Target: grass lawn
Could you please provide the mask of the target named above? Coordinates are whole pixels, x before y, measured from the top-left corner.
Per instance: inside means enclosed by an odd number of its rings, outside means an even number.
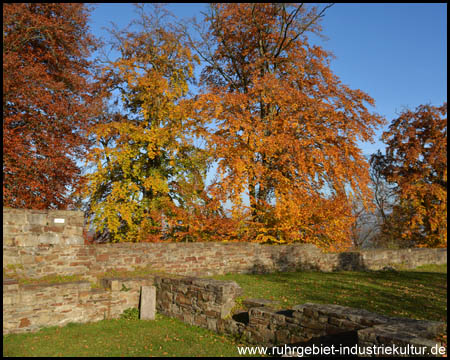
[[[447,275],[446,266],[429,265],[412,270],[394,272],[389,271],[345,272],[324,273],[307,271],[303,272],[254,275],[246,274],[231,274],[212,277],[223,280],[234,280],[244,289],[244,298],[263,298],[277,301],[280,308],[286,309],[294,305],[309,302],[338,304],[360,308],[386,315],[447,322]],[[219,335],[205,329],[185,324],[180,321],[157,314],[156,321],[124,320],[126,319],[107,320],[86,324],[70,324],[61,328],[55,327],[43,329],[35,333],[3,335],[3,356],[40,356],[44,357],[63,356],[238,356],[237,347],[240,343],[231,337]]]
[[[230,337],[220,335],[199,327],[188,325],[178,320],[157,314],[155,321],[149,321],[116,319],[84,324],[69,324],[64,327],[49,327],[34,333],[3,335],[3,356],[14,357],[59,357],[63,356],[78,357],[144,357],[152,356],[163,357],[167,356],[176,357],[184,356],[191,357],[239,356],[236,347],[241,344]]]
[[[308,271],[254,275],[242,274],[232,274],[213,276],[215,279],[236,281],[244,290],[244,298],[262,298],[276,301],[279,309],[286,309],[294,305],[301,304],[308,302],[330,304],[335,304],[360,308],[390,316],[439,321],[447,322],[447,265],[426,265],[413,270],[397,271],[368,271],[364,272],[348,271],[327,273]]]

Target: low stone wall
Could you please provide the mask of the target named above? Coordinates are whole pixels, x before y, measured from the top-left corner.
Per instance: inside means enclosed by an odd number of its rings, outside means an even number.
[[[7,208],[3,207],[3,246],[36,246],[39,244],[84,244],[83,232],[84,220],[84,213],[80,211],[48,210],[31,210]]]
[[[102,288],[92,289],[90,283],[86,281],[80,281],[67,283],[49,284],[23,285],[14,280],[3,279],[3,333],[17,333],[35,331],[43,327],[52,326],[62,326],[71,322],[82,323],[120,317],[118,316],[126,309],[139,306],[140,289],[141,285],[152,285],[153,279],[148,279],[104,279]]]
[[[155,277],[155,284],[157,291],[157,310],[166,315],[175,317],[189,324],[203,327],[218,332],[243,337],[247,342],[261,346],[291,345],[304,346],[314,340],[319,343],[340,345],[342,341],[347,341],[347,346],[357,344],[361,347],[369,347],[383,345],[388,345],[424,347],[429,352],[433,347],[442,345],[435,338],[445,330],[445,324],[439,322],[388,317],[360,309],[336,305],[313,304],[309,303],[295,306],[291,309],[277,311],[265,305],[270,304],[268,300],[244,300],[243,304],[249,307],[248,311],[232,315],[232,310],[242,292],[240,288],[235,282],[188,278],[173,278]]]
[[[447,264],[447,248],[413,248],[409,249],[401,249],[397,250],[379,249],[364,250],[352,252],[332,253],[327,253],[327,259],[332,265],[332,270],[380,270],[387,266],[401,265],[406,269],[428,264]]]
[[[410,345],[426,347],[430,349],[438,343],[434,338],[445,329],[445,324],[440,322],[389,317],[370,312],[366,310],[331,304],[319,304],[307,303],[295,306],[292,309],[277,311],[267,307],[256,307],[249,310],[249,322],[242,332],[252,343],[269,345],[292,344],[304,343],[313,339],[329,339],[330,335],[340,335],[344,334],[350,337],[353,332],[359,346],[385,345],[394,344],[400,346]]]
[[[233,314],[233,310],[243,290],[233,281],[223,281],[185,277],[154,276],[146,278],[132,279],[107,278],[102,281],[103,289],[91,289],[89,283],[84,281],[50,285],[19,285],[16,281],[4,280],[3,287],[4,304],[3,311],[3,333],[16,333],[36,330],[45,326],[61,326],[71,322],[86,322],[118,317],[126,309],[139,306],[140,287],[154,285],[156,289],[156,307],[159,312],[171,317],[175,317],[189,324],[203,327],[214,331],[243,337],[248,343],[263,346],[290,344],[300,345],[314,338],[319,342],[326,337],[352,333],[354,341],[361,346],[385,345],[392,344],[399,346],[411,345],[425,347],[429,349],[440,344],[434,338],[444,330],[444,324],[438,322],[387,317],[362,310],[338,305],[306,304],[295,306],[291,309],[277,311],[264,305],[271,302],[264,300],[245,300],[243,304],[250,308],[247,312]]]
[[[309,269],[325,271],[346,270],[376,270],[399,264],[411,268],[425,264],[447,264],[447,249],[368,250],[357,252],[325,253],[313,245],[305,244],[279,245],[264,245],[248,243],[121,243],[120,244],[84,245],[5,246],[3,248],[3,266],[6,272],[13,272],[20,277],[37,278],[54,275],[80,275],[89,280],[95,280],[96,276],[112,269],[120,271],[130,271],[138,267],[148,267],[168,273],[184,275],[201,276],[229,273],[253,273],[283,271],[294,271],[300,269]]]
[[[242,294],[242,289],[233,281],[224,281],[186,277],[173,278],[156,276],[154,284],[156,288],[156,302],[158,311],[168,316],[175,317],[189,324],[204,327],[214,331],[218,331],[218,325],[222,319],[227,318],[235,304],[236,297]]]
[[[137,266],[147,266],[169,273],[199,276],[205,276],[223,273],[289,271],[300,269],[312,269],[324,271],[347,270],[378,270],[384,267],[402,264],[406,269],[425,264],[443,264],[447,262],[447,249],[366,250],[335,253],[327,253],[310,244],[298,244],[275,246],[246,243],[142,243],[138,244],[132,243],[93,245],[84,245],[83,230],[84,216],[82,211],[43,210],[34,210],[3,208],[3,264],[14,268],[18,274],[31,278],[37,278],[49,275],[83,275],[90,279],[110,269],[132,270]]]

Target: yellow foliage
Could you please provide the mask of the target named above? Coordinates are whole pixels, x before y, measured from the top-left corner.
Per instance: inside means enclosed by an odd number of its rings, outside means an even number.
[[[188,83],[193,75],[193,60],[188,49],[178,39],[178,35],[159,26],[156,17],[154,21],[143,21],[143,32],[117,34],[116,51],[122,54],[118,59],[109,63],[104,72],[105,77],[112,80],[111,87],[120,85],[122,102],[129,115],[112,116],[111,120],[106,123],[101,123],[91,129],[91,133],[96,136],[98,147],[90,153],[87,160],[96,166],[96,170],[87,176],[88,181],[85,190],[85,195],[90,198],[94,221],[98,229],[108,228],[114,241],[146,241],[140,229],[149,227],[150,223],[161,231],[162,224],[156,220],[154,213],[162,213],[163,204],[169,200],[171,190],[169,183],[188,170],[181,149],[193,148],[189,133],[191,129],[183,125],[184,118],[190,114],[190,102],[183,99],[188,91]],[[152,212],[153,220],[148,217]],[[200,170],[202,164],[197,164]]]

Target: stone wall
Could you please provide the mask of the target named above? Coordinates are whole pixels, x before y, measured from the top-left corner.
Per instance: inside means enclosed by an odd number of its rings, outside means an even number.
[[[401,264],[406,268],[412,268],[425,264],[447,264],[447,249],[366,250],[358,252],[326,253],[312,245],[304,244],[282,245],[264,245],[249,243],[123,243],[119,244],[89,245],[54,245],[50,244],[39,246],[3,246],[3,267],[7,272],[13,270],[18,277],[39,278],[49,275],[79,275],[88,280],[95,280],[96,276],[112,269],[120,271],[133,270],[138,267],[149,267],[169,273],[184,275],[201,276],[229,273],[252,273],[282,271],[293,271],[299,269],[312,269],[324,271],[347,270],[379,270],[386,266]]]
[[[92,289],[90,282],[82,281],[54,284],[23,285],[14,280],[3,279],[3,333],[18,333],[38,330],[43,327],[52,326],[63,326],[70,322],[82,323],[119,317],[125,309],[139,306],[140,287],[144,285],[152,285],[154,279],[103,279],[102,287]]]
[[[218,322],[228,317],[235,304],[236,297],[242,294],[242,290],[236,282],[232,281],[222,281],[210,279],[204,279],[188,277],[180,277],[176,278],[156,276],[154,284],[156,288],[156,307],[158,311],[168,316],[175,317],[189,324],[194,325],[202,326],[214,331],[218,331]]]
[[[312,245],[298,244],[274,246],[249,243],[158,243],[83,245],[83,212],[20,210],[3,208],[3,261],[4,271],[3,294],[3,333],[34,331],[44,326],[64,325],[70,322],[86,322],[118,317],[125,309],[139,306],[140,286],[156,285],[157,310],[191,324],[205,327],[215,331],[243,336],[255,344],[276,344],[303,341],[314,338],[355,331],[359,343],[366,345],[384,343],[407,344],[432,344],[432,337],[443,327],[440,323],[388,318],[360,310],[330,305],[305,304],[283,311],[276,311],[258,302],[249,305],[249,311],[233,315],[232,310],[241,291],[237,283],[176,276],[151,276],[139,279],[104,278],[96,289],[91,284],[110,270],[130,271],[143,267],[179,275],[203,276],[228,273],[254,273],[308,269],[324,271],[349,270],[378,270],[388,266],[402,265],[405,269],[427,264],[447,264],[447,249],[366,250],[340,253],[326,253]],[[17,280],[5,279],[8,275],[36,279],[48,276],[80,275],[84,281],[57,284],[19,285]]]
[[[84,220],[84,215],[82,211],[46,210],[31,210],[7,208],[3,207],[3,246],[35,246],[39,244],[84,244],[83,232]]]
[[[251,343],[273,345],[306,343],[312,339],[322,339],[328,342],[334,335],[341,340],[343,335],[362,346],[395,344],[401,346],[409,344],[431,348],[436,345],[436,336],[445,330],[445,324],[440,322],[389,317],[370,312],[366,310],[331,304],[319,304],[307,303],[300,305],[296,305],[292,309],[277,311],[269,307],[252,307],[248,312],[248,324],[240,330]]]
[[[273,246],[250,243],[159,243],[84,245],[83,232],[84,217],[82,211],[38,210],[3,208],[3,260],[4,268],[14,268],[17,274],[31,278],[38,278],[49,275],[81,275],[90,280],[110,269],[123,270],[132,270],[136,267],[146,266],[169,273],[200,276],[228,273],[253,272],[292,271],[300,269],[312,269],[324,271],[347,270],[379,270],[386,266],[391,266],[400,264],[406,268],[412,268],[425,264],[443,264],[447,262],[447,249],[364,250],[339,253],[327,253],[310,244],[277,245]]]
[[[203,327],[215,331],[245,338],[247,342],[257,345],[266,346],[289,344],[305,344],[313,339],[330,342],[332,338],[341,335],[338,341],[342,340],[342,334],[361,346],[394,344],[400,346],[411,345],[432,348],[438,343],[434,338],[445,329],[445,324],[440,322],[387,317],[364,310],[337,305],[317,304],[308,303],[285,310],[276,310],[264,304],[271,303],[266,300],[244,300],[243,304],[249,307],[249,311],[233,314],[232,310],[242,292],[239,286],[234,281],[221,281],[208,279],[155,277],[157,297],[157,310],[166,315],[175,317],[189,324]]]
[[[234,309],[243,290],[234,282],[186,277],[155,276],[146,278],[134,279],[106,278],[102,280],[102,288],[92,290],[89,283],[84,281],[50,285],[19,285],[15,280],[3,280],[3,334],[33,331],[45,326],[61,326],[71,322],[86,322],[118,317],[126,309],[139,306],[140,290],[141,286],[155,285],[156,289],[156,307],[159,312],[171,317],[175,317],[189,324],[203,327],[221,333],[225,333],[244,338],[248,343],[262,346],[290,344],[299,346],[315,339],[320,343],[324,341],[330,342],[330,336],[337,341],[342,341],[335,336],[354,334],[351,340],[362,346],[394,344],[398,346],[412,345],[430,348],[440,344],[434,338],[444,330],[444,324],[438,322],[400,318],[392,318],[357,309],[337,305],[307,304],[295,306],[291,309],[277,311],[265,305],[269,301],[261,300],[245,300],[243,304],[249,307],[248,311],[234,314]]]

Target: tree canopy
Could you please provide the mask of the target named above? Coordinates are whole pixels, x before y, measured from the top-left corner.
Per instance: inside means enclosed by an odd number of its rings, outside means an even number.
[[[379,152],[370,159],[371,170],[357,143],[374,140],[375,130],[386,121],[373,110],[375,100],[364,92],[344,84],[329,67],[333,54],[309,40],[311,35],[321,36],[321,20],[331,6],[290,3],[213,3],[200,21],[181,24],[160,5],[153,5],[149,12],[144,5],[136,5],[138,17],[124,29],[110,28],[112,60],[106,54],[91,61],[90,56],[102,44],[88,32],[89,8],[82,4],[10,4],[3,6],[3,132],[4,206],[44,209],[80,206],[79,198],[96,228],[112,241],[251,241],[262,243],[312,243],[332,250],[361,245],[363,238],[355,239],[374,218],[368,215],[376,206],[386,237],[403,239],[405,244],[416,246],[446,246],[447,180],[447,106],[420,105],[415,111],[405,110],[382,136],[387,146],[385,156]],[[216,169],[214,179],[206,179],[210,168]],[[83,158],[86,166],[81,168],[78,161]]]
[[[386,180],[394,185],[394,192],[398,200],[395,204],[387,222],[387,230],[391,235],[402,238],[410,246],[416,246],[445,247],[447,242],[447,105],[445,102],[442,106],[420,105],[414,111],[410,110],[403,111],[398,118],[394,119],[389,128],[382,137],[387,146],[385,155],[378,154],[373,160],[379,167]]]
[[[349,230],[353,220],[350,197],[370,198],[368,184],[368,166],[357,145],[357,140],[371,141],[375,127],[383,123],[383,118],[369,111],[367,107],[374,104],[373,99],[360,90],[353,90],[341,83],[329,68],[330,53],[318,46],[309,45],[307,33],[320,33],[319,19],[326,11],[295,4],[230,4],[212,4],[205,20],[208,25],[201,34],[201,41],[192,41],[192,45],[207,64],[202,73],[203,92],[198,101],[200,116],[216,120],[216,130],[204,134],[210,150],[218,164],[218,178],[215,194],[223,201],[232,200],[234,217],[247,219],[255,240],[267,242],[310,242],[324,246],[348,245],[350,238]],[[249,210],[242,200],[244,192],[248,193],[250,204]]]
[[[98,100],[91,65],[87,58],[96,45],[94,38],[89,34],[87,20],[88,10],[84,4],[16,3],[3,4],[3,206],[40,209],[49,208],[65,208],[72,203],[71,191],[81,182],[81,171],[76,162],[84,153],[89,143],[85,135],[90,123],[98,113]]]
[[[140,26],[138,31],[113,30],[113,48],[120,53],[117,59],[107,62],[103,69],[105,78],[111,93],[116,89],[121,96],[123,111],[115,111],[109,120],[98,124],[91,129],[98,144],[87,159],[97,168],[87,176],[86,193],[90,199],[89,211],[94,215],[94,221],[99,229],[108,229],[114,241],[156,241],[162,237],[163,219],[167,223],[178,207],[182,207],[201,191],[206,170],[204,159],[199,149],[194,146],[189,117],[192,108],[190,100],[186,98],[189,83],[193,78],[194,60],[188,47],[183,44],[180,33],[169,27],[162,8],[154,7],[155,14],[150,16],[145,13],[143,7],[139,6],[140,17],[134,24]]]

